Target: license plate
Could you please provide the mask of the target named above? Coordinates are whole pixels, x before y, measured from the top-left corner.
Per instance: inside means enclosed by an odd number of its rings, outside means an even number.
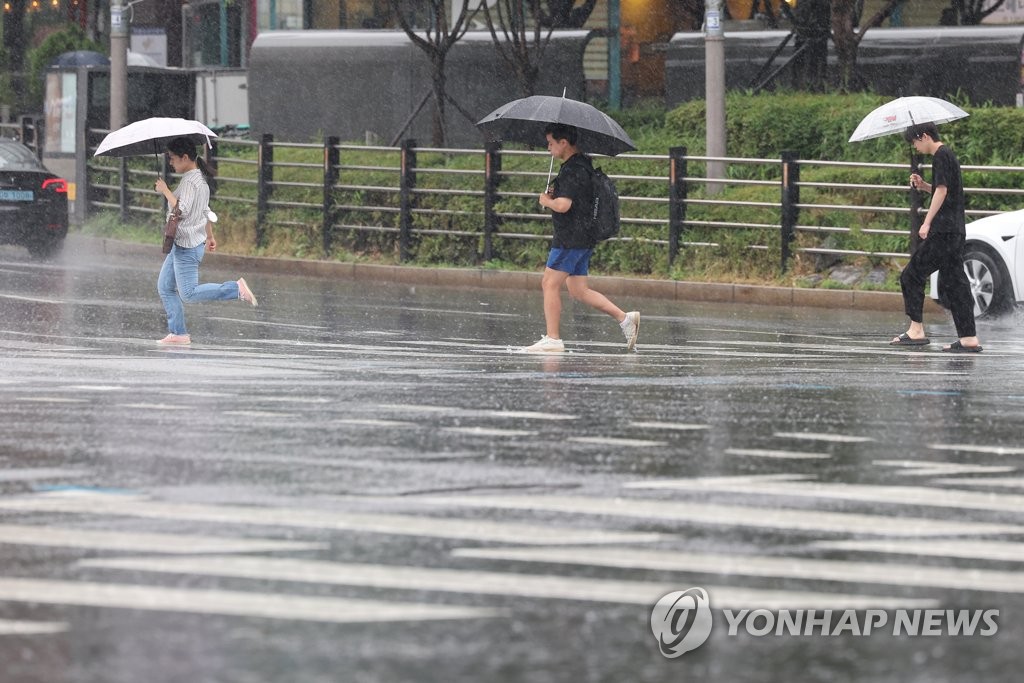
[[[29,190],[12,190],[0,189],[0,200],[5,201],[22,201],[29,202],[34,201],[34,192]]]

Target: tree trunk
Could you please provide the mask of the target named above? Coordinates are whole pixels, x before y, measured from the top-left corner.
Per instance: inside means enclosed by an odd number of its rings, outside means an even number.
[[[446,53],[436,53],[433,57],[433,82],[432,86],[435,103],[433,126],[432,144],[436,147],[443,147],[445,143],[445,112],[446,80],[445,69]]]
[[[856,78],[856,61],[859,41],[855,30],[857,26],[856,19],[857,9],[855,0],[833,0],[831,25],[833,42],[835,46],[839,72],[839,90],[846,91],[855,88]]]

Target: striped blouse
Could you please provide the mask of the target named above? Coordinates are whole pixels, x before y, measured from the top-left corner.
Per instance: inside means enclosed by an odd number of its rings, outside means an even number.
[[[210,196],[209,187],[201,171],[197,168],[185,173],[174,193],[182,213],[175,238],[175,244],[184,248],[193,248],[206,241],[207,208]]]

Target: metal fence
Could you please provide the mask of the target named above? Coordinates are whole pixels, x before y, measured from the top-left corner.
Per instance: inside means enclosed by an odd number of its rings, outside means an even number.
[[[533,151],[420,147],[411,139],[397,147],[344,144],[330,136],[321,144],[279,143],[266,134],[259,141],[219,138],[206,157],[219,176],[214,208],[235,207],[254,215],[256,247],[263,246],[274,229],[299,230],[328,255],[341,235],[371,236],[393,245],[402,261],[412,258],[414,241],[429,237],[477,241],[480,260],[493,260],[496,243],[550,239],[549,215],[538,211],[536,199],[549,177],[550,155]],[[784,152],[779,159],[692,156],[679,146],[661,155],[626,154],[597,161],[619,185],[623,229],[614,242],[657,245],[672,266],[682,249],[718,248],[727,234],[742,235],[746,249],[776,253],[783,271],[796,253],[893,258],[908,257],[909,236],[920,222],[922,197],[907,186],[910,164],[892,164],[805,160]],[[91,157],[88,167],[88,210],[115,209],[126,222],[134,214],[161,214],[165,209],[152,184],[157,175],[169,176],[167,164]],[[1024,167],[963,166],[964,173],[983,173],[986,187],[966,187],[970,199],[999,195],[1003,204],[1015,202],[1024,191],[1013,186]],[[831,244],[827,238],[855,236],[869,244],[864,249]],[[724,163],[727,177],[709,179],[700,173],[710,162]],[[967,214],[974,217],[1000,212],[992,202],[979,201]],[[855,173],[892,180],[886,182],[831,179],[827,176]],[[98,140],[106,131],[92,130],[89,139]],[[740,211],[747,218],[733,221],[729,215]],[[890,237],[877,247],[870,237]],[[1010,178],[1005,186],[992,178]]]

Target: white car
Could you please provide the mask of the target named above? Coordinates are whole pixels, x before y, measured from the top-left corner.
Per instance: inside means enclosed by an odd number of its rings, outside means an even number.
[[[975,317],[993,316],[1008,311],[1018,302],[1024,301],[1024,209],[981,218],[966,225],[965,270],[970,282],[975,305]],[[931,297],[946,306],[937,272],[931,275]]]

